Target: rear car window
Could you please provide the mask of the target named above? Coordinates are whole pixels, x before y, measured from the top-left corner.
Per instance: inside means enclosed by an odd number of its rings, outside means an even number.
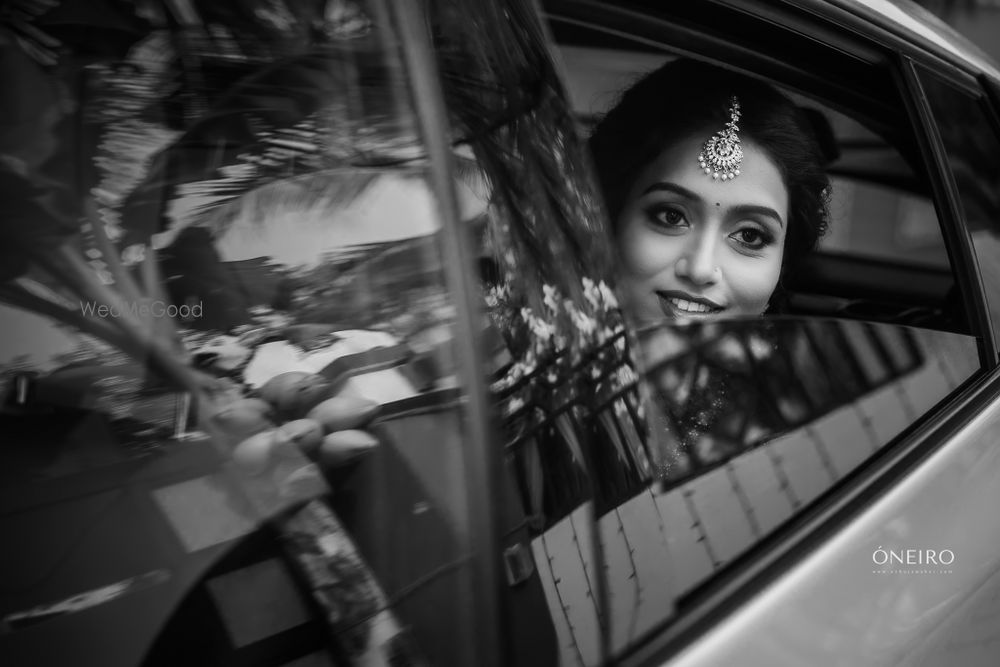
[[[606,569],[600,585],[587,578],[592,566],[585,555],[574,555],[575,543],[591,537],[572,514],[547,527],[540,539],[553,570],[542,572],[551,613],[555,619],[584,582],[596,613],[568,616],[565,631],[586,665],[597,660],[598,647],[581,639],[602,630],[597,619],[607,612],[606,647],[612,656],[626,651],[693,603],[721,576],[735,573],[766,545],[775,546],[790,522],[816,503],[833,496],[869,462],[929,418],[980,369],[976,337],[968,334],[968,317],[955,306],[955,280],[924,164],[916,151],[913,127],[899,127],[898,120],[907,117],[899,88],[855,113],[819,80],[804,86],[801,78],[787,88],[800,105],[817,111],[833,138],[828,169],[833,181],[831,233],[823,240],[811,266],[789,280],[791,307],[787,316],[682,326],[665,323],[638,331],[642,375],[638,386],[649,436],[645,450],[651,472],[644,475],[644,460],[626,456],[606,461],[591,473],[616,492],[611,503],[602,504],[598,493],[596,525]],[[587,49],[588,27],[574,23],[559,53],[579,126],[584,134],[630,83],[674,56],[666,46],[629,49],[621,31],[612,38],[595,28],[594,49]],[[879,103],[891,111],[898,127],[890,133],[869,115]],[[882,62],[877,77],[889,78],[889,64]],[[684,53],[690,58],[693,41],[684,41]],[[669,573],[660,568],[665,557],[670,562]],[[657,40],[670,41],[666,30]],[[617,40],[620,50],[606,46]]]
[[[952,177],[957,188],[959,201],[978,261],[991,320],[995,332],[1000,328],[1000,299],[997,292],[1000,282],[1000,202],[996,193],[1000,178],[995,157],[1000,151],[1000,139],[998,135],[997,86],[995,82],[982,79],[988,89],[981,89],[978,94],[972,94],[953,85],[927,70],[919,69],[920,82],[926,94],[936,121],[936,127],[944,146]],[[987,97],[987,90],[992,91],[992,97]]]

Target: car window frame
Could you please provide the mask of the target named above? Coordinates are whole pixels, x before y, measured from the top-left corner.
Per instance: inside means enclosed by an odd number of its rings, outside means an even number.
[[[749,551],[678,602],[680,609],[670,624],[621,656],[623,665],[640,665],[674,656],[763,589],[802,557],[840,531],[872,501],[885,493],[980,412],[1000,383],[996,369],[996,340],[992,328],[982,327],[986,313],[978,266],[961,260],[972,248],[964,220],[955,209],[957,190],[941,176],[945,167],[930,149],[937,132],[914,99],[917,93],[904,71],[915,59],[938,70],[967,72],[933,52],[843,10],[824,6],[824,12],[814,12],[810,18],[800,10],[795,17],[795,30],[806,33],[823,47],[843,53],[858,43],[865,44],[864,54],[879,53],[879,59],[871,64],[887,68],[893,77],[920,160],[919,169],[931,179],[933,200],[949,252],[952,273],[980,291],[962,290],[976,314],[973,333],[986,344],[980,370],[962,386],[916,420],[859,469],[830,488],[813,506],[792,517],[784,527],[754,545]],[[561,8],[569,4],[582,7],[589,21],[549,11],[549,17],[594,30],[653,49],[718,62],[739,62],[741,69],[796,89],[783,74],[797,69],[800,76],[814,80],[808,71],[702,33],[699,27],[675,26],[664,16],[652,18],[628,8],[600,6],[591,0],[574,3],[551,3]],[[747,11],[756,4],[744,0],[710,0],[710,4]],[[768,6],[767,16],[777,24],[791,6],[783,4],[779,9]],[[625,21],[642,17],[638,38],[621,27]],[[807,87],[805,93],[839,108],[835,100],[825,100]],[[851,19],[834,22],[831,16],[841,14]],[[660,38],[649,37],[653,30],[662,30]],[[827,34],[836,37],[828,43],[822,40]],[[959,263],[954,263],[952,252],[958,255]],[[856,118],[858,111],[848,106]]]
[[[981,367],[988,370],[996,368],[999,361],[996,334],[993,328],[987,305],[984,283],[968,226],[961,203],[961,196],[951,170],[944,144],[936,125],[930,103],[919,77],[918,64],[910,56],[900,55],[899,71],[904,86],[912,92],[906,99],[909,107],[908,111],[927,163],[931,167],[928,171],[934,204],[937,211],[950,261],[973,333],[978,337]],[[958,87],[975,85],[975,79],[952,73],[948,80],[956,80]]]
[[[477,282],[468,278],[476,274],[476,254],[462,224],[458,195],[454,178],[456,171],[447,121],[447,106],[431,34],[426,23],[426,5],[408,0],[384,0],[390,22],[397,31],[399,46],[420,131],[426,145],[435,205],[441,218],[442,253],[446,285],[454,296],[457,313],[455,324],[455,355],[459,365],[459,383],[465,389],[467,450],[463,458],[466,485],[468,544],[472,552],[473,575],[480,591],[462,591],[470,602],[476,600],[470,607],[475,616],[472,626],[480,630],[478,661],[491,667],[505,664],[507,654],[500,585],[502,578],[501,548],[502,530],[500,514],[493,507],[504,483],[503,447],[493,416],[493,402],[481,374],[487,363],[479,324],[484,319],[482,302],[476,289]]]
[[[985,106],[987,107],[989,120],[993,126],[995,132],[1000,136],[1000,80],[992,78],[985,74],[981,74],[976,78],[982,89],[985,100]]]

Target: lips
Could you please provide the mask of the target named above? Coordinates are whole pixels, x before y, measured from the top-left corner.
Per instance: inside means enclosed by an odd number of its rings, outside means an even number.
[[[723,306],[711,300],[679,291],[656,291],[663,312],[669,316],[679,318],[700,318],[716,316],[724,310]]]

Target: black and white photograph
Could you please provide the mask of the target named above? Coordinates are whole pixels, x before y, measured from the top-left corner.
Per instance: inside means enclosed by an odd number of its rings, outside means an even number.
[[[1000,661],[1000,4],[997,0],[0,0],[0,666],[13,667],[996,667]]]

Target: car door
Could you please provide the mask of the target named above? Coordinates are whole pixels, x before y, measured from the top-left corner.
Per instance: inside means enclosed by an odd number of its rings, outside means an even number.
[[[432,36],[468,54],[469,5],[335,1],[329,3],[115,4],[81,16],[67,3],[52,3],[2,17],[3,81],[11,90],[3,116],[4,271],[0,309],[2,364],[0,531],[5,543],[0,601],[0,663],[9,664],[175,665],[180,664],[500,664],[503,659],[493,492],[501,470],[478,341],[483,324],[466,235],[484,211],[475,169],[455,167],[447,117],[495,123],[507,99],[451,85],[450,100],[466,107],[446,110]],[[512,584],[535,659],[546,663],[547,618],[531,614],[532,593],[541,591],[520,569]],[[477,22],[499,9],[484,5]],[[526,46],[544,54],[530,34]]]
[[[993,255],[976,254],[939,138],[948,136],[948,123],[925,108],[922,66],[950,79],[967,80],[976,66],[945,61],[917,37],[879,24],[867,9],[804,3],[704,3],[667,6],[646,3],[550,2],[545,5],[583,131],[632,79],[674,56],[703,59],[765,78],[820,112],[837,138],[839,156],[829,167],[841,189],[841,218],[853,231],[838,231],[805,272],[792,278],[796,298],[790,319],[766,326],[734,323],[678,332],[668,326],[644,333],[644,380],[655,406],[651,436],[675,472],[637,489],[598,521],[618,528],[601,532],[606,575],[607,654],[631,664],[817,664],[895,664],[919,660],[950,633],[946,630],[918,651],[912,646],[945,619],[956,629],[969,601],[994,599],[976,588],[998,568],[992,529],[961,531],[948,517],[961,510],[982,521],[997,494],[989,467],[993,462],[995,348],[980,265]],[[730,409],[746,418],[735,428],[721,418],[705,429],[705,406],[719,399],[720,387],[728,388]],[[702,396],[684,395],[677,388],[708,366],[719,375]],[[980,83],[964,88],[984,127],[995,117]],[[671,560],[670,579],[657,579],[642,551]],[[989,649],[964,645],[967,659],[988,660]],[[673,610],[653,612],[663,591],[673,598]],[[978,145],[993,145],[993,128],[974,132]],[[651,505],[657,520],[638,518],[643,503]],[[990,602],[981,602],[978,613],[990,614]]]

